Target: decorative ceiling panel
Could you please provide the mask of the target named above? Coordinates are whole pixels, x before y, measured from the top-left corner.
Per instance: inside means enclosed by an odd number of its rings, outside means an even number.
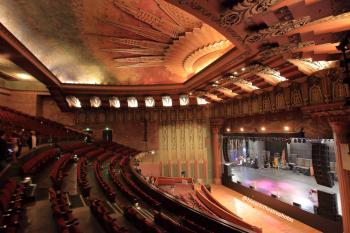
[[[127,0],[73,0],[69,1],[25,0],[10,1],[0,0],[0,22],[10,31],[63,83],[78,84],[148,85],[157,84],[174,84],[183,83],[189,79],[196,73],[220,57],[233,47],[232,43],[212,28],[193,16],[178,8],[162,0]],[[169,61],[170,56],[176,56],[177,60]],[[191,42],[187,37],[197,39]]]

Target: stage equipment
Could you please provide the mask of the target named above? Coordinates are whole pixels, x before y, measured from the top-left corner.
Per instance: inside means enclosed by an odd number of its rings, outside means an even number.
[[[231,163],[225,163],[224,166],[224,175],[227,176],[232,176],[233,174],[232,175],[232,170],[233,164]]]
[[[329,149],[327,144],[319,143],[312,143],[312,161],[314,172],[315,178],[317,183],[328,187],[333,187],[334,185],[334,178],[332,174],[331,173],[329,157]]]
[[[336,221],[338,218],[338,211],[337,198],[336,193],[329,193],[322,191],[318,190],[317,193],[318,197],[318,201],[317,214],[329,219]]]

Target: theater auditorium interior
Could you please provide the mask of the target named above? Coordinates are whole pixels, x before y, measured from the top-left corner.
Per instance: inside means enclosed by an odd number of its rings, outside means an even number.
[[[350,233],[350,0],[0,0],[0,233],[117,233],[122,232],[161,233],[227,233],[231,232],[260,233]]]

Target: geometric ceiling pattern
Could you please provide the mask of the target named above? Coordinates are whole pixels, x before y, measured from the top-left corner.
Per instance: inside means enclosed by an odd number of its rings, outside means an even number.
[[[268,91],[275,87],[307,78],[318,71],[339,66],[340,53],[336,47],[350,29],[350,1],[326,0],[260,0],[226,1],[178,0],[131,0],[75,0],[67,1],[25,0],[12,1],[0,0],[0,22],[52,72],[54,77],[61,81],[55,90],[59,90],[62,96],[75,96],[87,98],[98,96],[105,100],[115,96],[127,99],[130,95],[142,99],[146,96],[153,96],[158,102],[163,95],[178,96],[185,94],[194,97],[200,97],[210,102],[220,102]],[[96,85],[78,85],[83,83]],[[62,103],[67,101],[62,97]]]
[[[72,1],[55,1],[31,0],[29,1],[5,1],[0,7],[0,21],[36,56],[44,63],[62,83],[81,84],[108,84],[131,85],[170,84],[183,83],[221,56],[234,47],[231,42],[211,27],[184,11],[162,0],[143,1],[139,0],[127,0],[96,1],[92,0]]]

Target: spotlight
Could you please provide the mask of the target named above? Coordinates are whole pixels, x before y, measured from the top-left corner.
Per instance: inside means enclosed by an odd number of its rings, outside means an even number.
[[[245,71],[247,69],[243,67],[242,69],[241,67],[241,71]]]
[[[242,126],[240,129],[241,132],[244,132],[244,128]]]
[[[303,142],[304,143],[306,143],[306,139],[304,137]]]
[[[289,127],[288,126],[284,126],[284,131],[289,131]]]
[[[238,75],[238,72],[236,71],[232,74],[237,75]]]
[[[261,127],[261,131],[265,131],[267,129],[264,127],[265,126]]]
[[[230,128],[226,128],[226,131],[229,132],[232,130]]]

